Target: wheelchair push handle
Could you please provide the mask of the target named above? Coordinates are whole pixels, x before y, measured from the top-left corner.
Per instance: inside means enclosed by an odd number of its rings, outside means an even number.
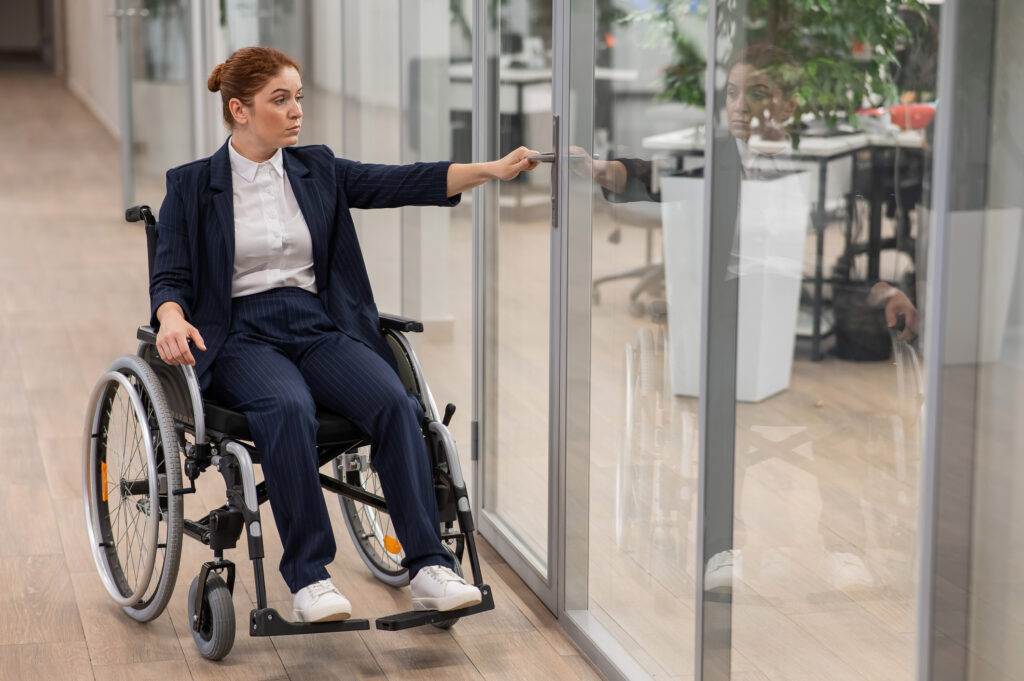
[[[125,220],[128,222],[136,222],[144,220],[147,225],[156,225],[156,220],[148,204],[129,207],[125,212]]]

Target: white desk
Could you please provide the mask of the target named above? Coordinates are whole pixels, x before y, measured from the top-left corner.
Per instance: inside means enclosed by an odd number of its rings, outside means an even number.
[[[810,136],[801,136],[799,147],[790,154],[795,157],[802,156],[814,157],[831,156],[853,152],[871,146],[884,146],[910,148],[923,148],[925,140],[924,132],[920,130],[900,130],[890,134],[876,133],[860,133],[828,137]],[[643,148],[653,150],[675,152],[703,152],[705,144],[703,125],[645,137],[641,140]],[[787,143],[764,141],[754,137],[749,145],[752,150],[764,153],[778,153],[788,147]]]

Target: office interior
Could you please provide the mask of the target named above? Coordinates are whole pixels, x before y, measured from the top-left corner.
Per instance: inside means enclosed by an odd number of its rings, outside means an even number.
[[[0,678],[156,675],[162,678],[290,678],[316,672],[330,678],[571,678],[776,681],[1007,680],[1024,678],[1024,584],[1014,567],[1023,548],[1017,483],[1024,485],[1016,402],[1024,399],[1024,238],[1022,98],[1024,5],[1014,0],[883,0],[812,3],[783,0],[35,0],[0,2],[0,78],[9,97],[4,115],[0,332],[9,356],[0,372],[0,580],[12,593],[1,605]],[[81,430],[88,391],[115,356],[136,352],[135,330],[148,312],[144,233],[122,220],[125,206],[161,204],[167,169],[213,153],[226,139],[218,97],[206,91],[206,74],[237,47],[273,45],[300,61],[305,94],[302,144],[327,144],[340,157],[383,163],[489,160],[522,145],[556,156],[531,174],[464,194],[459,207],[355,211],[356,226],[378,307],[425,323],[412,340],[438,402],[458,405],[452,427],[469,479],[486,566],[497,585],[498,610],[450,629],[403,635],[398,644],[374,634],[237,642],[229,667],[212,667],[192,653],[181,602],[145,630],[120,622],[94,576],[81,513]],[[335,572],[366,603],[390,603],[396,596],[360,573],[362,566],[341,539]],[[205,555],[195,546],[182,554],[184,587]],[[889,328],[885,309],[901,295],[908,306]]]

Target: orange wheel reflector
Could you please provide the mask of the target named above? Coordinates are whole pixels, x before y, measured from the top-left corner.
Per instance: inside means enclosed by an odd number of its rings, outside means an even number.
[[[385,535],[383,544],[386,550],[391,554],[397,554],[401,552],[402,548],[401,544],[397,538],[391,535]]]
[[[107,465],[106,461],[101,461],[101,479],[102,499],[105,503],[108,501],[107,478]]]

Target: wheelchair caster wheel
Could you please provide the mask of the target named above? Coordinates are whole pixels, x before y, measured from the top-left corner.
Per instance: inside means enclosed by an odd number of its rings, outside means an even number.
[[[202,615],[200,625],[197,631],[196,624],[198,615],[195,611],[194,601],[199,584],[199,577],[194,577],[189,588],[187,613],[191,632],[198,651],[203,658],[214,661],[224,658],[232,649],[235,636],[235,618],[231,594],[226,584],[220,576],[214,572],[209,572],[202,604]]]

